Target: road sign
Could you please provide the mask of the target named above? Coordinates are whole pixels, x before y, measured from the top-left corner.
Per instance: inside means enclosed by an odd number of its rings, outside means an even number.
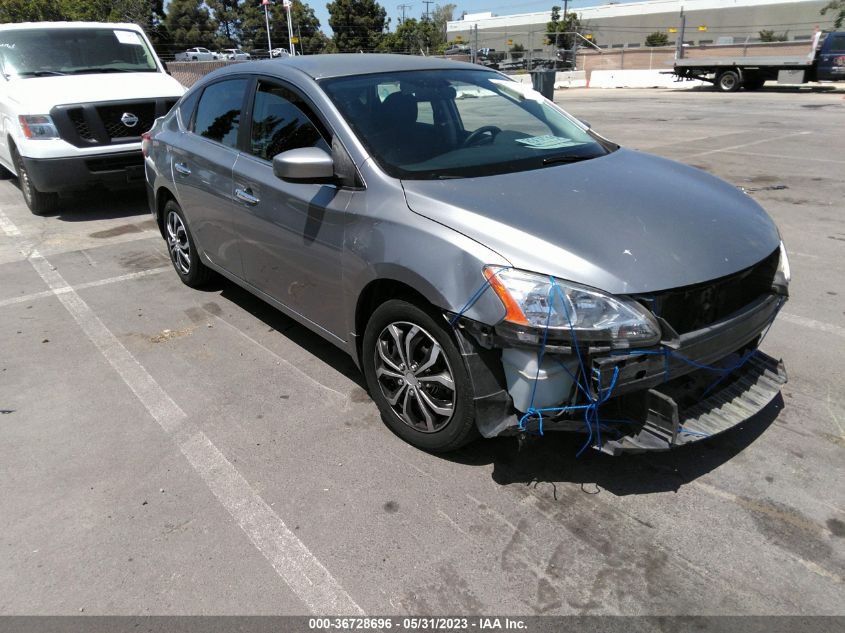
[[[513,40],[512,39],[508,39],[507,41],[507,45],[510,46],[514,45],[513,44]]]
[[[669,27],[668,32],[671,33],[677,33],[677,30],[679,30],[675,27]]]
[[[708,29],[709,28],[705,25],[702,25],[698,26],[698,31],[701,32],[706,32]]]

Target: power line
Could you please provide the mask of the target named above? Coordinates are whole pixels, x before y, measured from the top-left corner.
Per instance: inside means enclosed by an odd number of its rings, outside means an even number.
[[[411,9],[413,5],[409,4],[399,4],[396,8],[402,12],[401,20],[400,24],[404,22],[406,18],[406,10],[410,10]]]
[[[429,18],[429,5],[434,3],[434,0],[422,0],[423,2],[426,6],[425,15],[425,19],[428,20]]]

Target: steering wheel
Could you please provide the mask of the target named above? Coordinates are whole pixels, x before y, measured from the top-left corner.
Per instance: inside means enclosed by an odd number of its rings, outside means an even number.
[[[502,130],[498,127],[493,125],[487,125],[480,127],[471,133],[463,142],[463,147],[469,147],[478,143],[484,134],[490,133],[490,141],[491,143]]]

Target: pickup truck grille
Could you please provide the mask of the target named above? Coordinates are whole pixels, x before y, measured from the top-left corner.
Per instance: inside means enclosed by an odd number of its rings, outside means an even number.
[[[99,103],[88,103],[57,106],[52,109],[51,113],[62,139],[77,147],[103,146],[140,141],[141,134],[151,128],[155,119],[167,113],[178,99],[172,97],[166,98]],[[134,125],[126,124],[134,121]]]

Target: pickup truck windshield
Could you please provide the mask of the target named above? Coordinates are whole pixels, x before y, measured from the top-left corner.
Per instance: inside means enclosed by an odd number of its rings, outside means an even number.
[[[389,73],[321,80],[320,84],[347,120],[378,163],[392,177],[408,179],[436,179],[484,176],[542,168],[550,165],[581,161],[605,155],[614,147],[602,144],[580,125],[526,86],[487,70],[444,69]]]
[[[25,78],[64,75],[125,72],[158,72],[155,58],[144,40],[137,32],[124,29],[100,28],[68,28],[64,29],[17,29],[0,31],[0,69],[8,77],[16,76]]]

